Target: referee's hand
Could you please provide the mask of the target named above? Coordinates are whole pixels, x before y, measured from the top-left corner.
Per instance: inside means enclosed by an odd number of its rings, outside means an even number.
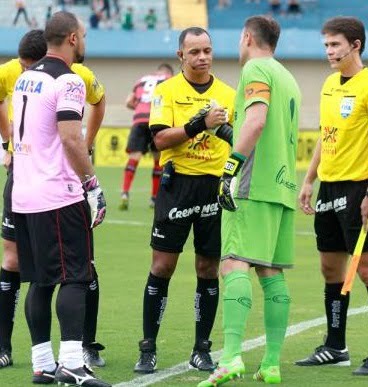
[[[313,191],[313,185],[309,183],[304,182],[300,191],[299,198],[299,206],[302,211],[307,215],[311,215],[315,214],[315,209],[312,207],[311,202]]]

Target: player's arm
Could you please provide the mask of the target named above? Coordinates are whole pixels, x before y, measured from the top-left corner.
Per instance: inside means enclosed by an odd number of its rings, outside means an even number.
[[[240,130],[239,137],[237,142],[234,146],[234,151],[239,153],[243,155],[248,158],[255,147],[258,140],[261,135],[266,122],[268,107],[265,103],[257,102],[249,106],[246,110],[246,116],[243,124]]]
[[[82,182],[86,180],[86,176],[94,176],[94,171],[91,162],[88,156],[88,152],[86,143],[83,138],[82,133],[82,120],[58,120],[58,130],[62,144],[68,160],[71,166]]]
[[[94,73],[87,67],[81,64],[72,64],[72,70],[81,77],[84,82],[86,89],[86,101],[90,106],[90,110],[89,115],[87,121],[87,130],[85,138],[89,152],[93,147],[93,143],[96,135],[101,125],[105,112],[105,104],[106,106],[104,87],[98,80]]]
[[[310,215],[315,213],[315,211],[311,204],[311,202],[313,191],[313,184],[317,177],[317,170],[320,163],[321,153],[321,139],[319,138],[316,144],[313,156],[305,176],[299,195],[299,205],[302,210],[305,214]]]
[[[103,95],[99,102],[95,104],[91,104],[88,118],[87,123],[87,130],[85,139],[89,153],[91,153],[93,146],[94,140],[101,125],[104,117],[106,104],[105,95]]]
[[[11,132],[9,120],[8,115],[8,109],[6,101],[0,101],[0,133],[3,143],[9,142],[11,137]]]
[[[10,141],[12,134],[11,123],[10,125],[8,114],[8,107],[6,102],[4,101],[0,101],[0,133],[2,140],[2,146],[4,150],[3,165],[7,170],[11,162],[11,152],[7,150],[9,150]]]
[[[150,128],[154,138],[155,145],[159,151],[174,147],[187,141],[207,129],[213,129],[226,122],[226,111],[221,107],[215,107],[208,109],[200,109],[197,115],[189,119],[187,123],[182,127],[169,127],[162,125],[151,125]]]
[[[137,105],[138,101],[135,96],[135,93],[133,92],[129,94],[126,99],[125,104],[128,109],[134,110]]]
[[[225,164],[223,174],[220,180],[218,195],[218,202],[223,209],[230,211],[236,211],[237,205],[234,199],[234,192],[236,177],[242,166],[249,157],[255,147],[258,140],[261,135],[266,122],[268,110],[268,105],[265,103],[257,101],[246,108],[246,116],[239,133],[239,137],[237,143],[234,145],[232,153]]]

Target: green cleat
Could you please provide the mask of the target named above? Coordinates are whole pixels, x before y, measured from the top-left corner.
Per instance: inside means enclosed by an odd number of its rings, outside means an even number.
[[[266,382],[264,383],[268,384],[277,384],[281,383],[281,379],[280,370],[278,366],[271,366],[267,368],[259,368],[259,369],[253,376],[253,380]]]
[[[232,380],[240,377],[244,377],[245,371],[244,363],[239,355],[238,357],[234,358],[230,363],[224,364],[220,364],[215,370],[209,377],[208,379],[201,382],[196,387],[215,387],[223,384]]]

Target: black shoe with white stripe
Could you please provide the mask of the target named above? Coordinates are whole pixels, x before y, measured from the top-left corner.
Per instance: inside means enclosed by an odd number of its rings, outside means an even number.
[[[96,378],[93,372],[87,365],[79,368],[73,369],[69,369],[63,366],[59,366],[56,372],[55,376],[55,380],[59,386],[73,386],[96,387],[112,387],[111,384],[105,382],[101,380]]]
[[[328,347],[324,345],[320,345],[322,346],[317,347],[315,351],[312,355],[307,358],[297,361],[293,364],[300,366],[318,366],[325,365],[346,366],[350,366],[351,364],[348,349],[346,348],[342,350],[338,350]]]
[[[210,372],[214,370],[216,366],[212,359],[210,355],[210,350],[212,342],[208,340],[204,340],[197,342],[193,350],[189,362],[189,369],[196,369],[200,371],[205,371]]]
[[[139,342],[140,355],[139,359],[134,368],[134,372],[144,373],[146,374],[153,373],[156,369],[157,361],[156,350],[156,346],[155,342],[151,339],[144,339]]]
[[[11,352],[7,350],[3,349],[0,349],[0,369],[3,368],[14,365],[13,364],[13,361],[11,356]]]
[[[44,370],[40,371],[36,371],[33,373],[32,382],[34,384],[53,384],[55,380],[55,374],[58,367],[58,365],[56,362],[55,369],[52,371],[46,371]]]

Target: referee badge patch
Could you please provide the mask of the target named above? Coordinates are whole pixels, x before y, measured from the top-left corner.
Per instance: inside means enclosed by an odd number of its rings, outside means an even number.
[[[350,116],[353,110],[355,101],[355,97],[343,97],[340,104],[340,113],[343,118],[346,118]]]

